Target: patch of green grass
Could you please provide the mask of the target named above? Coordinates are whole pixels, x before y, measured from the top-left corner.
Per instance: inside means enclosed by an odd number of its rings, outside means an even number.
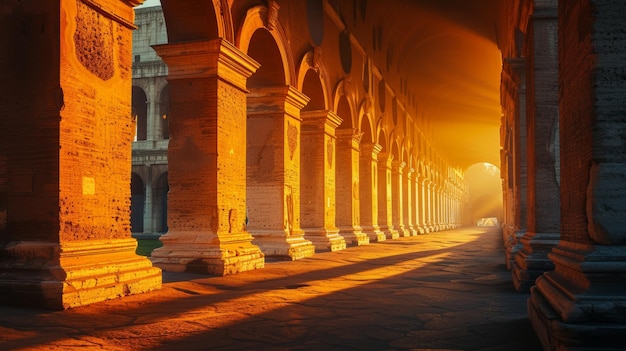
[[[158,239],[137,239],[138,245],[136,250],[136,254],[144,256],[150,257],[153,250],[162,246],[162,242]]]

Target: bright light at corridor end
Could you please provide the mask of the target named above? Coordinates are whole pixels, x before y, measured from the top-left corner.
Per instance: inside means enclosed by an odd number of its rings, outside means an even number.
[[[468,188],[470,217],[475,224],[490,222],[492,218],[496,218],[498,223],[502,223],[503,210],[502,185],[499,168],[489,163],[477,163],[466,169],[465,178]]]

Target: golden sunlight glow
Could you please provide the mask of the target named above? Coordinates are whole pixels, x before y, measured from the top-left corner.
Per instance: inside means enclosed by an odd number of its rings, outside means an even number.
[[[494,165],[487,163],[477,163],[470,167],[465,174],[465,179],[468,185],[470,214],[473,222],[476,223],[482,218],[487,218],[494,217],[498,218],[498,222],[502,221],[503,206],[502,193],[502,188],[500,176],[500,170]]]

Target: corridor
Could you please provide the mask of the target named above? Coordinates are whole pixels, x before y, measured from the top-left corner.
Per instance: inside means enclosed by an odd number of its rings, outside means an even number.
[[[500,229],[494,227],[467,227],[387,241],[335,252],[322,253],[302,260],[268,263],[264,269],[221,277],[209,277],[184,273],[164,273],[164,284],[161,290],[58,312],[0,306],[0,350],[66,350],[76,348],[83,350],[428,350],[487,350],[528,351],[541,349],[527,316],[526,301],[529,295],[516,293],[511,282],[511,273],[505,269]]]

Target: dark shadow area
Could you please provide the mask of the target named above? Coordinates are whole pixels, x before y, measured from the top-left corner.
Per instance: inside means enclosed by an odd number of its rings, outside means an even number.
[[[227,277],[207,277],[194,274],[164,273],[164,290],[65,311],[51,312],[0,307],[0,328],[10,328],[13,334],[23,332],[24,338],[4,339],[3,347],[14,348],[25,345],[57,344],[76,339],[103,338],[125,347],[129,345],[136,349],[179,350],[400,350],[427,348],[475,350],[535,350],[540,348],[526,315],[526,295],[513,292],[510,274],[501,262],[500,231],[492,227],[476,229],[469,237],[458,239],[454,235],[466,235],[467,231],[447,231],[353,248],[337,253],[320,254],[300,261],[270,263],[265,269]],[[441,245],[438,249],[424,250],[426,246]]]

